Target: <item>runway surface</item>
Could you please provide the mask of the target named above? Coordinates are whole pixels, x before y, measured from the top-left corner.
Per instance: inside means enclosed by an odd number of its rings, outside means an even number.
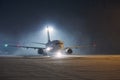
[[[120,56],[118,55],[106,55],[100,56],[102,55],[92,56],[80,56],[76,55],[74,56],[66,56],[59,58],[54,57],[50,57],[30,56],[1,56],[0,59],[0,80],[120,80]]]

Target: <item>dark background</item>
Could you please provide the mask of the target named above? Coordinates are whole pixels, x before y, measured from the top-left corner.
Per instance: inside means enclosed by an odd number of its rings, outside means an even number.
[[[43,25],[51,23],[55,25],[55,26],[63,32],[65,32],[65,36],[67,33],[67,38],[68,40],[72,38],[74,38],[74,39],[73,43],[81,45],[88,45],[86,44],[92,45],[93,43],[96,45],[95,47],[91,49],[92,48],[81,49],[82,52],[86,54],[120,54],[120,1],[118,0],[69,0],[0,0],[0,44],[2,45],[5,43],[16,43],[16,42],[24,39],[25,42],[26,38],[22,36],[26,36],[36,32],[38,29],[43,27]],[[1,48],[1,52],[6,50],[6,48]],[[9,48],[10,49],[6,51],[12,51],[16,49],[13,49]]]

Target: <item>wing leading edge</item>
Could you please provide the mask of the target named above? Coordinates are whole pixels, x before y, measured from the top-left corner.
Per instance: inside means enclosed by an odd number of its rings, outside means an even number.
[[[14,45],[9,45],[10,47],[14,47],[23,48],[30,49],[28,48],[35,49],[46,49],[42,47],[38,47],[26,46]]]

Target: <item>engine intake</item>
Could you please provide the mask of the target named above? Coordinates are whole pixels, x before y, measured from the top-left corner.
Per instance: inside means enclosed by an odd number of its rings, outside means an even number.
[[[72,54],[73,52],[71,48],[66,48],[65,50],[66,54]]]
[[[38,54],[44,54],[44,52],[42,48],[38,49]]]

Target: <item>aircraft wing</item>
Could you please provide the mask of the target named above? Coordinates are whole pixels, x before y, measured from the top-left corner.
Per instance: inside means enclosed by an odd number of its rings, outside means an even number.
[[[11,47],[23,48],[30,49],[28,48],[35,49],[42,49],[40,48],[44,49],[46,49],[42,47],[38,47],[26,46],[14,45],[8,45]]]
[[[35,42],[31,42],[37,44],[46,45],[46,43]]]

